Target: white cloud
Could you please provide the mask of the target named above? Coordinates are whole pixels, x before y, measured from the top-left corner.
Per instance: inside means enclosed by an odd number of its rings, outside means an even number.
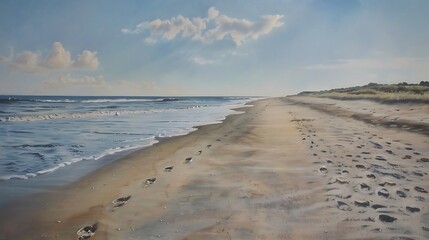
[[[19,53],[15,56],[8,57],[0,56],[0,63],[4,63],[12,70],[24,73],[37,73],[54,71],[61,70],[97,70],[99,63],[97,56],[97,52],[93,52],[85,50],[80,54],[78,55],[76,61],[72,60],[70,52],[64,49],[64,48],[60,42],[55,42],[52,49],[46,58],[42,58],[41,54],[29,51],[26,51]]]
[[[78,55],[77,58],[73,64],[73,67],[78,69],[82,69],[95,70],[98,68],[99,62],[97,55],[97,52],[93,52],[86,50],[85,50],[81,53],[83,54]]]
[[[267,34],[275,28],[285,24],[281,21],[283,17],[282,15],[270,15],[262,16],[262,21],[255,23],[245,19],[238,19],[229,17],[225,15],[220,15],[215,18],[216,27],[205,32],[202,38],[205,42],[211,42],[217,40],[223,40],[226,36],[230,36],[236,45],[239,46],[245,41],[250,38],[257,39],[259,36]]]
[[[51,51],[49,55],[46,59],[46,60],[41,64],[47,68],[52,69],[64,69],[69,68],[72,64],[72,62],[70,52],[65,50],[60,42],[55,42]]]
[[[214,7],[210,7],[208,11],[208,17],[209,19],[213,19],[217,17],[219,15],[219,11],[215,8]]]
[[[239,19],[220,14],[216,8],[212,7],[208,9],[207,18],[195,18],[191,19],[179,15],[170,19],[164,20],[158,19],[148,22],[139,23],[134,29],[122,29],[123,34],[137,34],[145,32],[149,32],[149,42],[152,43],[158,38],[166,40],[171,40],[179,36],[208,43],[225,39],[227,37],[231,38],[234,43],[239,46],[249,39],[256,39],[263,35],[270,33],[273,29],[283,25],[283,15],[264,15],[259,22],[255,22],[245,19]],[[212,26],[211,28],[207,26]]]
[[[191,58],[191,61],[195,64],[200,65],[204,65],[216,63],[215,62],[214,60],[208,59],[201,57],[196,56],[196,57]]]
[[[0,63],[5,63],[11,69],[15,71],[27,73],[33,73],[38,72],[42,69],[39,64],[39,58],[38,54],[29,51],[25,51],[15,55],[17,56],[13,59],[7,58],[9,57],[0,56]]]

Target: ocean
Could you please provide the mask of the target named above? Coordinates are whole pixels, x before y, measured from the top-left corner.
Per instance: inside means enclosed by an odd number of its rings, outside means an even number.
[[[231,109],[242,107],[248,102],[258,99],[254,97],[95,97],[61,96],[0,96],[0,190],[5,189],[17,193],[17,186],[23,187],[46,175],[52,175],[44,178],[52,182],[62,183],[75,180],[88,172],[81,169],[88,169],[92,170],[129,152],[156,144],[159,138],[183,135],[195,130],[195,126],[204,125],[221,122],[226,116],[237,112]],[[68,174],[53,174],[58,171],[63,171]]]

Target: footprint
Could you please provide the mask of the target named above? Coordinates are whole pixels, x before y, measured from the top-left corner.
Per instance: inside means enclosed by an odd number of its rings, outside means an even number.
[[[385,198],[388,198],[390,194],[389,193],[387,189],[383,188],[381,189],[377,192],[378,197],[379,196],[381,196]]]
[[[337,177],[332,183],[347,184],[349,183],[349,181],[340,177]]]
[[[155,183],[156,179],[157,178],[149,178],[147,179],[146,179],[145,183],[146,185],[150,185],[154,183]]]
[[[168,166],[164,168],[164,172],[171,172],[174,167],[172,166]]]
[[[371,190],[370,186],[365,183],[361,183],[360,185],[360,189],[363,191],[367,192]]]
[[[369,141],[373,144],[374,148],[381,149],[383,148],[381,144],[371,141]]]
[[[197,153],[197,155],[201,155],[202,154],[202,150],[199,150]]]
[[[417,191],[423,193],[428,193],[426,190],[420,187],[416,186],[415,189]]]
[[[355,200],[354,204],[356,205],[354,206],[361,207],[368,207],[370,205],[369,201],[357,200]]]
[[[359,164],[354,166],[357,167],[355,168],[362,170],[366,170],[366,167],[363,165]]]
[[[392,150],[387,150],[385,151],[389,154],[393,154],[392,155],[394,154]]]
[[[419,170],[415,170],[411,172],[413,173],[413,174],[417,176],[423,177],[425,174]]]
[[[95,223],[95,224],[87,226],[86,226],[82,228],[77,231],[78,239],[80,239],[78,240],[87,239],[93,236],[95,233],[97,229],[98,225],[98,223]]]
[[[341,201],[337,201],[337,208],[344,211],[350,211],[353,209],[346,203]]]
[[[393,177],[397,179],[403,179],[406,177],[402,175],[397,173],[385,172],[381,171],[377,169],[375,169],[374,172],[385,176],[389,176]],[[384,167],[383,169],[385,169]]]
[[[387,215],[383,214],[379,215],[379,220],[382,222],[387,223],[385,222],[389,223],[393,222],[397,220],[397,218]]]
[[[210,148],[213,146],[210,144],[209,144],[205,147]]]
[[[420,208],[416,207],[412,207],[406,206],[406,210],[411,213],[420,212]]]
[[[324,174],[328,173],[328,169],[324,166],[322,166],[319,168],[319,172]]]
[[[116,199],[113,201],[112,202],[114,206],[114,208],[122,207],[131,197],[132,196],[128,196],[126,197],[121,197],[117,199]]]
[[[422,196],[415,196],[416,200],[419,201],[424,202],[425,200],[426,199]]]
[[[185,159],[185,163],[189,163],[188,164],[192,162],[193,158],[191,157],[189,157]]]
[[[384,157],[380,156],[376,156],[375,159],[379,161],[387,161]]]
[[[408,197],[407,196],[406,193],[400,190],[397,190],[396,193],[399,197],[404,198]]]
[[[376,210],[380,208],[388,208],[386,206],[379,204],[375,204],[371,206],[372,208]]]
[[[397,164],[392,163],[388,162],[389,165],[393,167],[399,167],[399,165]]]
[[[397,184],[395,182],[387,181],[383,182],[385,183],[380,183],[379,185],[384,187],[384,186],[388,185],[386,186],[394,186]]]
[[[416,161],[418,162],[429,162],[429,158],[422,158],[419,160]]]
[[[371,179],[375,179],[377,177],[373,174],[367,174],[366,177]]]
[[[335,195],[337,198],[346,199],[348,199],[352,197],[351,195],[346,195],[339,194]]]

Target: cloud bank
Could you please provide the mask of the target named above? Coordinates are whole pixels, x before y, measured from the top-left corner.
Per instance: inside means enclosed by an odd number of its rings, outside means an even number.
[[[186,91],[179,86],[169,86],[161,85],[153,81],[143,80],[130,81],[128,80],[106,80],[104,76],[101,75],[97,76],[73,76],[68,74],[44,80],[41,85],[33,89],[32,94],[50,94],[73,95],[77,93],[80,95],[99,95],[104,96],[108,95],[125,96],[135,96],[168,95],[186,95]]]
[[[23,73],[38,73],[62,70],[96,70],[100,64],[97,56],[97,52],[93,52],[86,50],[79,54],[75,60],[72,59],[70,52],[65,49],[60,42],[55,42],[50,52],[47,57],[40,56],[41,54],[29,51],[24,51],[19,53],[15,56],[8,57],[0,56],[0,63],[4,63],[12,70]]]
[[[239,19],[220,14],[216,8],[212,7],[208,9],[207,17],[203,18],[189,18],[179,15],[166,20],[156,19],[152,21],[139,23],[134,29],[125,28],[120,31],[125,34],[137,34],[149,32],[149,36],[145,41],[151,44],[156,43],[157,39],[172,40],[179,36],[184,38],[188,38],[206,43],[210,43],[216,41],[220,41],[224,39],[230,39],[238,46],[250,39],[257,39],[261,36],[270,33],[273,29],[283,25],[283,15],[262,15],[260,21],[255,22],[245,19]]]

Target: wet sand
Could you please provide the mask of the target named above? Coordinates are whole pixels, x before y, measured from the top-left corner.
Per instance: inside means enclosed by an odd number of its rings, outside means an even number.
[[[54,189],[50,192],[23,199],[0,211],[0,239],[78,239],[77,231],[86,226],[80,233],[84,236],[93,235],[88,239],[425,239],[429,238],[429,136],[415,127],[392,127],[367,120],[371,115],[361,119],[353,113],[361,109],[356,103],[336,100],[326,103],[318,99],[302,98],[273,98],[256,102],[244,114],[229,116],[224,123],[200,127],[198,131],[184,136],[172,138],[121,159],[70,185]],[[401,109],[419,108],[419,114],[406,113],[407,121],[412,123],[429,117],[424,105],[405,105],[395,106]],[[379,107],[377,114],[392,116],[389,108]],[[334,112],[331,104],[338,104]]]

